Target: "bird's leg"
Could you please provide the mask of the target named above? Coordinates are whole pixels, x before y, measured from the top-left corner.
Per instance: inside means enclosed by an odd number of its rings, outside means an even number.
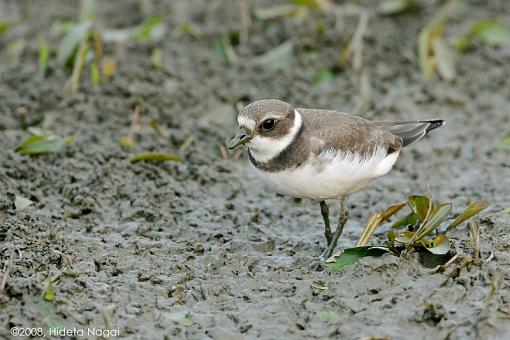
[[[329,208],[327,204],[323,199],[321,202],[320,200],[321,213],[324,221],[325,229],[325,235],[327,242],[328,246],[330,245],[332,238],[332,234],[330,226],[329,213]]]
[[[344,196],[340,200],[340,208],[339,223],[332,237],[331,242],[328,242],[328,247],[325,252],[321,256],[321,260],[325,260],[332,256],[334,251],[336,247],[337,242],[343,231],[345,225],[349,217],[348,207]]]

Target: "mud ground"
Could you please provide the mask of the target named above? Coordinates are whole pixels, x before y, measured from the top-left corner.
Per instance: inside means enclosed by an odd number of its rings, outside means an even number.
[[[241,27],[238,1],[153,1],[141,10],[138,1],[102,2],[96,24],[99,30],[136,26],[145,18],[158,13],[166,17],[167,35],[162,42],[133,42],[105,45],[105,55],[118,60],[118,69],[113,78],[94,88],[85,75],[78,94],[70,95],[64,86],[70,75],[51,58],[45,80],[37,76],[38,34],[45,31],[53,48],[59,42],[50,29],[56,20],[77,20],[79,3],[68,1],[0,1],[2,15],[22,18],[19,24],[0,39],[0,261],[11,269],[0,299],[0,337],[8,339],[11,327],[118,328],[122,337],[140,339],[342,338],[441,339],[510,339],[510,235],[510,153],[494,146],[510,132],[510,47],[477,46],[458,58],[458,77],[449,83],[435,76],[426,81],[421,74],[416,57],[416,37],[436,8],[423,0],[415,10],[395,16],[378,16],[373,1],[361,3],[370,13],[363,54],[364,96],[360,95],[360,75],[349,65],[337,67],[340,50],[347,45],[359,21],[356,15],[333,16],[314,11],[304,23],[288,17],[269,22],[253,21],[246,40],[233,46],[239,60],[229,64],[217,49],[217,43]],[[448,125],[404,152],[392,172],[349,198],[351,218],[339,246],[353,246],[369,214],[404,199],[408,194],[431,191],[437,200],[452,202],[456,213],[473,200],[488,199],[492,206],[481,215],[481,247],[483,264],[462,270],[457,277],[447,279],[458,263],[444,273],[434,273],[415,256],[368,258],[341,272],[316,271],[309,266],[325,246],[318,203],[279,197],[264,190],[252,175],[244,154],[239,160],[222,158],[219,146],[236,132],[235,115],[238,106],[260,98],[281,98],[299,107],[333,108],[378,119],[404,120],[443,117]],[[510,3],[497,1],[466,1],[449,22],[445,35],[449,39],[463,33],[478,19],[495,18],[510,28]],[[59,152],[31,158],[18,155],[14,150],[29,134],[28,127],[43,127],[61,135],[75,134],[74,142]],[[252,60],[288,40],[294,44],[293,65],[276,70],[266,69]],[[182,162],[130,164],[131,154],[148,150],[182,154]],[[129,133],[135,106],[139,106],[142,125],[133,150],[125,150],[118,140]],[[450,234],[455,252],[462,256],[473,254],[465,226]],[[61,275],[53,287],[55,298],[50,304],[40,298],[50,277]],[[163,69],[153,69],[149,56],[156,46],[163,52]],[[148,118],[156,118],[169,135],[164,139],[147,127]],[[333,69],[333,78],[318,85],[311,80],[324,68]],[[14,209],[15,195],[27,197],[35,203],[22,211]],[[190,22],[199,34],[194,38],[178,28]],[[383,242],[388,224],[377,231],[372,243]],[[268,7],[272,1],[249,1],[252,8]],[[194,142],[183,152],[178,149],[192,136]],[[8,265],[12,250],[15,259]]]

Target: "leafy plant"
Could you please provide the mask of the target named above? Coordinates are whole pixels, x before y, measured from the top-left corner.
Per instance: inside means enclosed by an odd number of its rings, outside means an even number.
[[[449,217],[452,209],[452,203],[435,204],[430,196],[416,195],[410,195],[406,202],[393,205],[389,207],[383,212],[378,212],[371,215],[355,247],[346,249],[330,263],[325,266],[329,269],[340,269],[345,268],[355,263],[360,259],[367,256],[379,256],[386,252],[399,256],[403,250],[422,249],[426,250],[433,256],[439,256],[447,254],[450,249],[450,242],[447,236],[443,234],[439,234],[434,237],[430,236],[440,228]],[[406,205],[410,211],[405,217],[393,223],[392,228],[387,234],[388,241],[383,245],[377,246],[368,246],[368,241],[379,225],[404,208]],[[488,201],[478,201],[472,203],[447,226],[445,230],[448,231],[460,225],[488,207]],[[413,230],[398,232],[398,229],[408,225]]]

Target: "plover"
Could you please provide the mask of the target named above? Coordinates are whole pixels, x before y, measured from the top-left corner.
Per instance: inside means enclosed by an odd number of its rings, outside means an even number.
[[[262,181],[270,189],[279,194],[299,198],[311,198],[319,201],[324,222],[327,247],[320,259],[327,259],[332,255],[349,215],[346,196],[364,187],[372,180],[388,173],[397,159],[402,148],[416,142],[432,130],[444,125],[444,120],[407,121],[403,122],[371,121],[357,116],[330,110],[296,108],[285,102],[274,99],[267,99],[253,102],[240,110],[237,118],[240,130],[227,146],[231,149],[241,145],[248,146],[249,160]],[[338,225],[335,231],[331,231],[329,217],[329,209],[325,199],[339,199],[341,206]]]

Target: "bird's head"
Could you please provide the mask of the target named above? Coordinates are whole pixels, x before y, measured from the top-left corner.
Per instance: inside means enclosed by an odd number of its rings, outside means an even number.
[[[238,121],[240,129],[238,133],[230,142],[227,146],[231,149],[241,145],[245,145],[251,150],[253,157],[258,154],[264,158],[282,151],[291,142],[301,125],[301,117],[296,120],[298,114],[291,104],[275,99],[267,99],[253,102],[240,110],[238,117]]]

